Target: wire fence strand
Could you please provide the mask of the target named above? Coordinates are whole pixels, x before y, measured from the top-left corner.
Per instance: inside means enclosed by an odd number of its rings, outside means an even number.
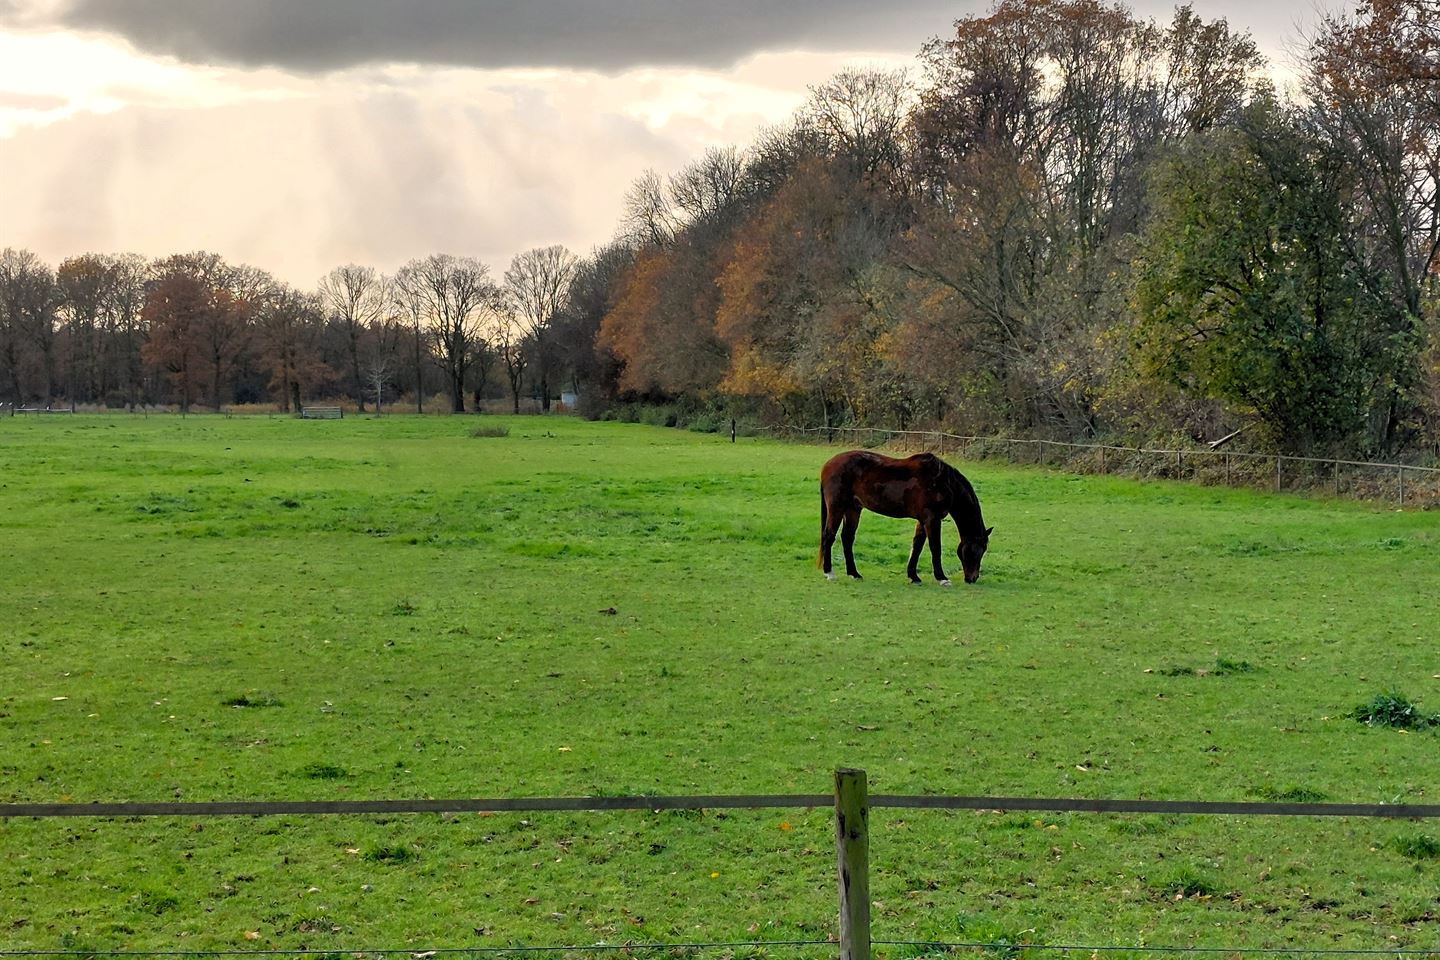
[[[850,426],[836,427],[808,427],[786,425],[770,429],[775,436],[821,436],[828,441],[864,442],[861,437],[877,438],[886,443],[915,443],[930,448],[953,449],[968,457],[995,457],[1014,462],[1059,466],[1081,472],[1127,474],[1225,485],[1273,489],[1327,491],[1360,499],[1395,500],[1401,507],[1440,503],[1440,467],[1409,464],[1234,451],[1204,447],[1173,449],[1085,443],[1047,439],[953,434],[945,432]]]

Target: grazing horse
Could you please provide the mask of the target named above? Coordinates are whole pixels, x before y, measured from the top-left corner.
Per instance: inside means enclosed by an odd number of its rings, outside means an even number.
[[[820,476],[821,500],[821,526],[819,565],[829,580],[836,578],[831,568],[831,552],[836,533],[840,533],[848,576],[861,580],[853,559],[853,543],[862,508],[895,518],[909,518],[917,520],[907,571],[910,582],[918,584],[917,561],[924,542],[928,539],[935,578],[943,587],[951,585],[941,565],[940,525],[947,514],[953,517],[961,541],[957,550],[967,584],[976,582],[992,528],[985,528],[979,503],[971,483],[957,470],[930,452],[899,459],[859,449],[836,455],[823,465]]]

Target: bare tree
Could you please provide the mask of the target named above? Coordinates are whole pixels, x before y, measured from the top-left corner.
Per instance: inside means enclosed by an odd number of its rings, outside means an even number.
[[[627,191],[624,199],[625,209],[622,222],[622,232],[629,241],[639,246],[649,245],[664,246],[672,242],[679,228],[679,224],[663,181],[652,168],[646,171]]]
[[[741,195],[744,187],[745,163],[738,151],[732,146],[710,148],[701,160],[690,163],[669,180],[669,195],[675,208],[682,212],[691,225],[714,219],[724,214]]]
[[[316,295],[304,293],[286,285],[278,284],[260,304],[256,314],[256,327],[263,357],[271,371],[271,386],[280,392],[282,408],[287,414],[294,406],[296,414],[300,412],[300,396],[302,388],[310,386],[326,371],[318,356],[317,343],[321,325],[322,306]]]
[[[911,94],[906,71],[850,68],[842,71],[820,86],[811,89],[811,98],[804,111],[816,130],[822,131],[831,142],[831,150],[851,164],[854,174],[874,175],[883,171],[898,171],[903,165],[901,135]]]
[[[578,267],[578,258],[561,245],[533,249],[515,256],[505,274],[505,293],[534,350],[534,366],[540,385],[542,410],[548,413],[551,405],[550,376],[556,349],[554,342],[554,326],[557,316],[565,306],[570,286]]]
[[[375,323],[384,312],[390,297],[385,278],[371,267],[349,264],[335,269],[320,280],[319,291],[330,317],[342,334],[349,363],[353,391],[361,414],[365,411],[362,374],[361,342],[365,331]]]
[[[25,398],[25,368],[34,359],[33,350],[41,350],[47,373],[43,397],[48,401],[53,379],[53,367],[44,352],[46,343],[53,344],[54,330],[55,281],[52,270],[31,251],[6,248],[0,254],[0,358],[13,402],[18,406]]]
[[[68,360],[66,395],[71,411],[75,412],[78,400],[91,401],[104,392],[104,373],[101,362],[102,319],[107,288],[111,280],[109,266],[104,257],[92,253],[63,260],[56,274],[58,312],[65,332]]]
[[[507,304],[495,317],[490,336],[495,351],[499,356],[505,371],[512,398],[514,414],[520,414],[520,396],[524,375],[530,360],[530,345],[521,321]]]
[[[433,255],[409,262],[397,275],[396,285],[419,330],[422,324],[449,381],[453,413],[465,413],[465,392],[467,373],[479,343],[478,336],[482,320],[499,306],[500,291],[490,278],[488,266],[476,260],[448,255]],[[417,389],[418,385],[418,346],[417,342]]]
[[[104,309],[107,319],[107,329],[114,331],[111,344],[117,376],[123,387],[127,406],[132,412],[142,398],[141,392],[144,384],[144,369],[142,353],[149,332],[143,319],[145,285],[149,277],[149,264],[139,254],[123,254],[111,259],[112,282],[107,289]]]
[[[385,386],[389,383],[398,366],[398,358],[395,354],[375,353],[366,360],[362,368],[373,397],[375,414],[379,417],[383,412],[383,395]]]

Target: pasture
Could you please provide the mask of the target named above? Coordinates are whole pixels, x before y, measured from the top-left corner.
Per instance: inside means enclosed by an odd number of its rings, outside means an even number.
[[[557,418],[274,419],[74,417],[0,423],[0,801],[327,799],[606,794],[825,793],[836,765],[865,767],[874,792],[1182,799],[1438,802],[1440,734],[1365,726],[1346,714],[1376,694],[1394,690],[1440,712],[1438,520],[1367,505],[961,462],[995,531],[978,585],[959,585],[953,524],[943,534],[954,589],[905,582],[911,523],[864,515],[855,552],[864,582],[825,582],[816,568],[819,467],[834,449]],[[834,930],[834,852],[830,809],[743,812],[0,821],[0,950],[320,950],[823,938]],[[1440,823],[1067,815],[873,811],[872,886],[876,939],[1237,946],[1433,947]],[[475,427],[499,425],[508,436],[471,436]]]

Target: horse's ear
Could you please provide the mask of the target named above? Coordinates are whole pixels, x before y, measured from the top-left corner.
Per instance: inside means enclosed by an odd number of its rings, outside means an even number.
[[[985,529],[985,533],[987,538],[992,534],[994,527],[990,527]]]

